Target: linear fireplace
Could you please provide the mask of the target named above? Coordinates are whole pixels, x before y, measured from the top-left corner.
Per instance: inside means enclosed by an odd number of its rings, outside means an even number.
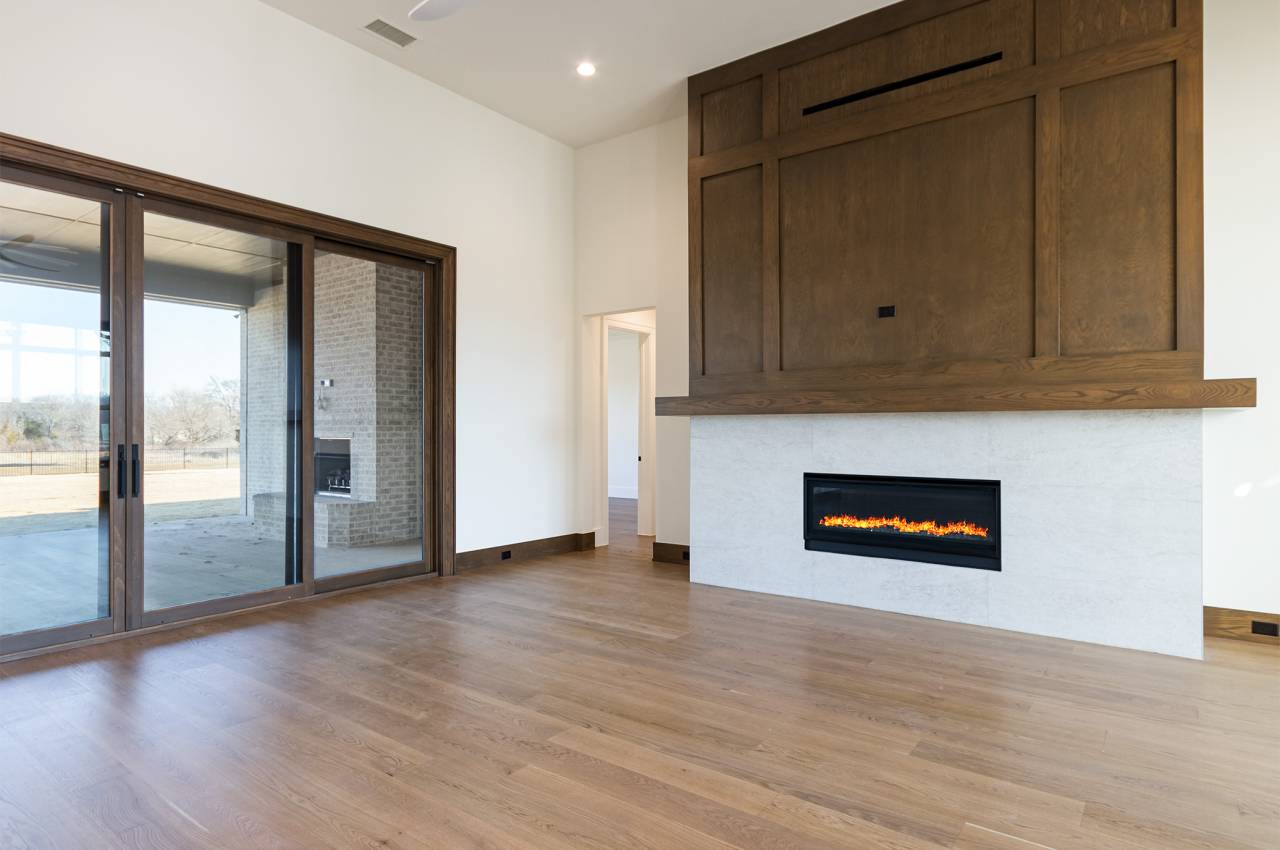
[[[819,474],[804,474],[804,536],[806,549],[995,570],[1000,570],[1000,481]]]

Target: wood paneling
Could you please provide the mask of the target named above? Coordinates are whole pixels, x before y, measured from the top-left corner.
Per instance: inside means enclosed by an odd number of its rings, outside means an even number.
[[[1280,614],[1204,606],[1204,632],[1206,636],[1228,638],[1258,643],[1280,648],[1280,637],[1266,633],[1269,626],[1280,627]]]
[[[887,409],[903,403],[876,393],[917,384],[948,389],[909,402],[956,407],[967,390],[975,407],[1106,407],[1253,403],[1251,382],[1203,383],[1202,85],[1200,0],[907,0],[690,78],[690,401],[663,405],[665,411],[723,408],[725,394],[743,395],[738,413],[805,407],[806,391],[835,393],[841,406]],[[759,80],[763,136],[714,151],[702,143],[704,104],[754,91]],[[940,77],[929,73],[997,53],[1001,58]],[[1064,396],[1039,386],[1045,379],[1072,387]],[[738,102],[729,112],[755,120],[755,109]],[[895,316],[881,319],[878,308],[891,306]]]
[[[1175,269],[1174,68],[1169,63],[1063,90],[1061,97],[1060,260],[1061,350],[1063,354],[1170,350],[1176,346],[1176,273]]]
[[[783,160],[781,164],[781,238],[782,366],[784,370],[936,359],[1032,356],[1034,321],[1034,102],[1025,100]],[[892,306],[896,316],[881,319],[877,308]]]
[[[1200,33],[1178,29],[1158,36],[1112,46],[1043,65],[1035,65],[906,101],[892,104],[731,149],[689,159],[690,176],[701,178],[746,167],[778,157],[783,158],[942,119],[1059,89],[1079,85],[1160,64],[1190,62],[1200,48]]]
[[[689,397],[658,397],[657,415],[708,415],[973,411],[1015,411],[1181,409],[1256,407],[1256,381],[1251,378],[1189,381],[1173,383],[1121,382],[1107,383],[985,386],[976,384],[942,385],[923,387],[864,387],[836,390],[773,390],[765,392]]]
[[[724,374],[762,370],[763,366],[762,320],[763,212],[762,168],[758,166],[702,180],[701,275],[703,359],[705,374]]]
[[[1064,55],[1129,39],[1152,35],[1170,29],[1174,22],[1174,0],[1060,0],[1061,42]]]
[[[1033,0],[987,0],[852,45],[779,70],[781,132],[835,120],[856,113],[946,89],[1029,65],[1034,55]],[[1003,53],[1000,60],[871,96],[804,116],[806,108],[882,87],[997,53]]]
[[[1155,352],[1112,355],[1066,357],[1034,357],[877,364],[861,366],[700,377],[691,382],[690,395],[712,395],[745,392],[767,392],[772,390],[839,389],[857,390],[878,387],[919,387],[950,384],[976,386],[1111,383],[1126,381],[1141,381],[1151,383],[1178,383],[1201,380],[1203,376],[1203,356],[1197,352]]]
[[[0,834],[8,848],[242,850],[403,850],[487,848],[506,850],[1045,850],[1274,850],[1280,823],[1275,731],[1280,723],[1280,683],[1273,649],[1208,638],[1203,662],[804,600],[688,584],[681,566],[656,565],[646,557],[598,550],[472,572],[448,581],[421,580],[277,607],[142,638],[0,665]]]
[[[701,95],[702,153],[711,153],[760,140],[763,135],[763,113],[762,78],[756,77],[744,82]]]

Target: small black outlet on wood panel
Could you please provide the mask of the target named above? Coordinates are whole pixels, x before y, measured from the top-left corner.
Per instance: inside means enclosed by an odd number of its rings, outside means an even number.
[[[1253,634],[1258,635],[1274,637],[1280,637],[1280,623],[1263,621],[1253,620],[1251,630]]]
[[[891,318],[896,316],[896,305],[887,305],[878,307],[878,318]]]
[[[511,559],[512,555],[512,550],[503,550],[500,554],[500,560],[506,560]]]

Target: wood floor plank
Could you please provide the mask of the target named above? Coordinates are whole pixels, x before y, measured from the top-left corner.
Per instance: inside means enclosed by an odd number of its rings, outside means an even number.
[[[480,569],[455,578],[385,586],[0,666],[0,847],[123,850],[240,848],[518,850],[1184,850],[1272,850],[1280,845],[1280,654],[1249,643],[1209,640],[1204,663],[858,609],[688,584],[686,567],[651,562],[645,541],[623,528],[608,548]]]

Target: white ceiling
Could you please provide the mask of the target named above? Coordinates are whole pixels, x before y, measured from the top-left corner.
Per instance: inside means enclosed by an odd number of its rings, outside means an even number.
[[[418,23],[407,18],[417,0],[262,0],[275,7],[575,148],[679,116],[685,109],[683,81],[688,76],[824,28],[888,4],[889,0],[470,0],[459,12],[442,20]],[[399,48],[363,28],[377,17],[419,38],[406,48]],[[586,58],[598,65],[596,77],[579,79],[574,67]]]

